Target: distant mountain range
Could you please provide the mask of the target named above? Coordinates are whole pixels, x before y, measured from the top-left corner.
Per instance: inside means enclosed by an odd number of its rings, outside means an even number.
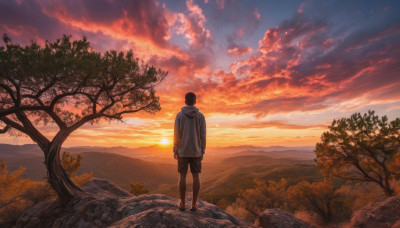
[[[142,147],[138,148],[118,147],[108,147],[88,146],[68,147],[64,147],[60,150],[67,151],[74,154],[78,153],[87,152],[100,152],[117,154],[132,157],[157,156],[164,155],[172,150],[170,148],[154,145],[155,146]],[[23,155],[24,156],[43,156],[43,153],[37,144],[11,145],[13,144],[0,144],[0,157],[11,157]]]
[[[287,150],[276,150],[272,151],[256,150],[247,150],[238,152],[234,154],[235,156],[242,155],[263,155],[268,156],[274,158],[289,158],[305,160],[309,160],[314,158],[315,154],[305,150],[292,150],[294,149],[289,150],[285,149]]]
[[[254,185],[253,178],[278,180],[286,178],[293,183],[303,180],[318,180],[322,178],[313,162],[314,154],[311,147],[289,147],[279,146],[267,147],[245,146],[208,148],[203,162],[201,198],[214,203],[224,198],[231,202],[235,200],[239,191]],[[137,181],[141,182],[154,193],[161,193],[177,197],[178,191],[176,184],[178,176],[176,162],[172,157],[172,152],[170,147],[154,146],[137,148],[115,147],[68,147],[61,150],[81,154],[83,158],[78,174],[92,171],[94,177],[110,180],[124,189],[128,189],[131,181]],[[22,177],[36,180],[46,180],[46,173],[43,153],[36,144],[18,145],[0,144],[0,159],[4,159],[10,171],[16,170],[21,166],[27,168]],[[187,183],[190,184],[190,176]]]
[[[247,145],[239,146],[217,147],[206,148],[206,156],[215,157],[223,157],[236,155],[255,154],[261,154],[276,158],[284,158],[307,159],[312,159],[314,155],[313,151],[314,147],[310,146],[293,147],[279,146],[270,146],[266,147]],[[68,147],[63,147],[61,151],[67,151],[73,154],[87,152],[97,152],[110,153],[136,158],[153,161],[157,160],[162,161],[167,157],[172,158],[172,150],[171,146],[162,146],[154,145],[152,146],[135,148],[121,147],[106,147],[90,146]],[[14,145],[10,144],[0,144],[0,158],[17,157],[23,156],[24,157],[33,157],[38,156],[42,157],[43,153],[39,147],[35,144]]]
[[[314,147],[315,146],[297,146],[293,147],[276,145],[274,146],[268,146],[264,147],[262,146],[244,145],[240,145],[242,146],[238,146],[218,147],[209,148],[212,150],[217,150],[234,152],[247,151],[273,151],[293,150],[306,151],[313,151]]]

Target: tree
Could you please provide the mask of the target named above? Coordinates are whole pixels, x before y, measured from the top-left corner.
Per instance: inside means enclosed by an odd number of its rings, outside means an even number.
[[[271,180],[265,181],[257,179],[254,179],[255,184],[254,188],[250,188],[240,192],[237,200],[236,201],[236,205],[245,209],[249,212],[256,218],[261,212],[267,208],[281,208],[286,209],[287,205],[287,198],[286,194],[287,182],[284,178],[281,181],[277,182]]]
[[[145,188],[141,182],[131,182],[131,185],[130,183],[131,189],[130,187],[129,192],[136,196],[143,194],[149,193],[149,190]]]
[[[13,43],[5,34],[3,38],[5,45],[0,47],[0,120],[7,125],[27,135],[39,145],[45,156],[45,163],[48,174],[48,181],[63,203],[75,196],[88,196],[72,182],[63,168],[60,161],[60,148],[70,134],[86,123],[98,123],[100,119],[121,120],[124,114],[135,113],[141,111],[154,113],[160,110],[159,98],[155,94],[155,86],[165,78],[167,73],[145,64],[134,57],[132,51],[125,52],[107,51],[102,54],[91,49],[90,44],[84,36],[81,40],[72,41],[68,35],[52,43],[48,42],[42,47],[33,42],[25,47]],[[48,139],[35,126],[40,123],[47,124],[50,120],[58,126],[59,130],[52,139]]]
[[[319,215],[325,222],[329,222],[332,218],[333,214],[333,205],[334,201],[338,196],[335,192],[335,190],[331,182],[316,182],[310,183],[307,181],[303,181],[294,186],[291,186],[288,190],[288,196],[291,201],[295,203],[297,209],[304,209],[315,213]]]
[[[386,115],[380,118],[373,111],[369,111],[363,115],[356,113],[349,118],[344,118],[333,121],[328,131],[322,134],[320,142],[316,144],[315,152],[316,156],[315,160],[317,165],[324,174],[349,180],[365,182],[372,182],[379,185],[387,196],[393,195],[394,191],[391,182],[399,173],[399,169],[394,164],[397,159],[394,159],[399,152],[400,146],[400,119],[397,118],[389,123]]]

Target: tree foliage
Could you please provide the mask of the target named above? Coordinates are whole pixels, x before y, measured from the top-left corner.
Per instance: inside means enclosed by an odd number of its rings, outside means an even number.
[[[322,134],[321,138],[321,142],[317,143],[315,150],[316,158],[316,164],[324,174],[345,179],[364,182],[372,182],[377,184],[382,188],[386,195],[392,195],[394,192],[391,182],[399,173],[399,169],[396,163],[399,155],[400,143],[400,119],[398,118],[390,122],[386,116],[380,117],[371,110],[364,114],[356,113],[349,118],[344,118],[333,121],[328,131]]]
[[[155,87],[166,77],[167,73],[146,64],[135,58],[132,51],[125,52],[109,51],[102,53],[94,51],[85,37],[80,40],[71,41],[71,37],[65,36],[55,42],[46,42],[44,48],[33,42],[25,47],[12,43],[10,38],[4,34],[3,39],[5,46],[0,46],[0,121],[10,127],[27,135],[38,144],[45,154],[45,163],[48,173],[48,181],[64,202],[75,196],[84,195],[80,188],[74,185],[63,168],[60,161],[60,152],[61,146],[71,133],[86,123],[97,123],[100,119],[115,120],[121,120],[125,114],[135,113],[141,111],[152,113],[160,110],[159,98],[155,94]],[[34,125],[39,123],[46,124],[53,121],[60,129],[51,140],[44,136]]]
[[[131,182],[129,192],[136,196],[143,194],[149,193],[149,190],[145,188],[141,182]]]
[[[294,186],[293,186],[288,189],[288,196],[291,201],[298,210],[301,209],[311,212],[315,213],[321,217],[325,223],[330,221],[334,217],[335,209],[335,200],[339,199],[339,195],[336,191],[332,183],[328,181],[320,182],[316,182],[310,183],[307,181],[303,181]],[[345,208],[341,207],[342,211]]]
[[[278,208],[287,209],[287,198],[286,193],[287,183],[286,179],[282,179],[281,181],[277,182],[271,180],[267,181],[268,182],[258,179],[253,179],[256,185],[252,188],[250,188],[240,192],[234,206],[245,209],[255,218],[260,213],[267,208]]]
[[[82,158],[83,157],[79,154],[75,156],[71,155],[69,152],[65,151],[64,151],[62,155],[62,160],[61,158],[62,165],[65,170],[70,177],[73,177],[79,169],[81,164]]]
[[[235,202],[227,207],[228,211],[236,215],[245,217],[249,219],[253,219],[266,208],[277,207],[293,212],[317,226],[336,225],[350,218],[352,213],[381,197],[383,193],[390,195],[394,194],[394,190],[400,193],[400,118],[388,122],[387,116],[379,117],[372,110],[362,115],[357,112],[349,118],[334,120],[328,131],[322,134],[321,141],[316,146],[315,150],[317,166],[327,178],[322,182],[310,182],[303,180],[289,187],[286,181],[277,182],[269,181],[256,181],[256,186],[241,192]]]
[[[56,194],[49,184],[49,183],[42,181],[33,181],[21,178],[21,176],[24,172],[25,168],[21,167],[17,170],[12,172],[8,171],[6,163],[1,159],[0,170],[0,227],[12,227],[20,215],[28,208],[40,202],[53,198]],[[62,157],[63,167],[72,175],[71,179],[77,186],[82,186],[92,178],[92,173],[84,173],[80,175],[75,175],[78,170],[79,170],[82,159],[80,155],[75,156],[68,153],[69,152],[64,152]]]
[[[22,175],[25,170],[25,168],[21,167],[17,170],[11,173],[7,170],[7,166],[3,159],[2,161],[1,159],[0,170],[0,202],[2,202],[0,206],[0,208],[4,206],[11,199],[18,197],[22,190],[15,187],[20,180],[21,175]]]
[[[0,172],[0,227],[12,227],[15,223],[19,216],[28,208],[37,203],[50,198],[53,195],[50,187],[48,183],[42,182],[32,181],[28,179],[22,179],[21,176],[25,170],[25,168],[21,167],[17,170],[11,173],[8,171],[6,163],[1,159]]]
[[[62,166],[70,177],[73,183],[77,185],[77,186],[81,186],[83,185],[92,179],[92,172],[88,173],[84,173],[80,175],[77,176],[76,174],[80,168],[81,166],[82,158],[81,154],[73,155],[66,151],[64,151],[61,158]]]
[[[46,123],[53,121],[61,128],[68,128],[72,131],[88,121],[94,121],[100,118],[121,119],[123,114],[136,112],[142,110],[150,112],[157,112],[160,108],[154,89],[155,84],[164,79],[166,73],[153,67],[146,65],[135,58],[132,51],[126,52],[107,51],[103,54],[93,51],[85,37],[81,40],[71,41],[69,36],[65,36],[53,43],[47,42],[43,48],[35,43],[22,48],[19,44],[13,44],[10,40],[4,39],[6,46],[0,47],[0,83],[2,99],[0,105],[0,111],[2,118],[7,123],[11,123],[12,127],[19,126],[7,120],[6,115],[16,114],[20,111],[29,112],[30,117],[36,116],[35,123],[42,121]],[[70,105],[77,109],[68,109]]]

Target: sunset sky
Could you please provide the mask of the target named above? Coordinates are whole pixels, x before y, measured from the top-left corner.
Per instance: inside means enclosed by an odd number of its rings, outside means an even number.
[[[169,72],[165,81],[157,87],[162,110],[154,115],[143,113],[126,116],[124,123],[114,122],[95,125],[87,124],[72,134],[64,146],[115,146],[138,147],[172,142],[174,117],[184,104],[184,93],[194,91],[198,96],[197,106],[206,117],[208,146],[258,145],[262,146],[279,145],[291,146],[314,145],[334,118],[348,117],[355,112],[365,112],[371,109],[392,119],[400,116],[400,1],[350,1],[310,1],[195,0],[154,1],[150,0],[0,0],[0,33],[7,33],[14,43],[29,44],[32,39],[42,45],[46,40],[53,41],[65,34],[71,34],[75,40],[87,35],[94,49],[101,52],[112,49],[123,51],[132,49],[136,56],[157,67]],[[0,143],[21,144],[33,142],[25,136],[15,138],[6,134],[0,136]],[[39,126],[49,136],[59,129],[54,125]]]

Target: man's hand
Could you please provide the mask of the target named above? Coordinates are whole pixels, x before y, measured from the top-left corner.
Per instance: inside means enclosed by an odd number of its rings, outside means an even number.
[[[204,153],[203,155],[202,153],[200,160],[201,158],[201,162],[203,159]]]
[[[174,157],[174,159],[178,159],[178,156],[175,152]]]

